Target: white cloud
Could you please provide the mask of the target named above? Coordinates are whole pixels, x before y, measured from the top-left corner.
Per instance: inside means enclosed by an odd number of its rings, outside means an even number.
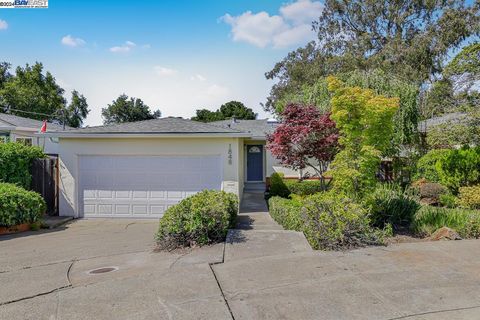
[[[196,75],[193,75],[189,78],[193,81],[197,80],[199,81],[203,81],[201,82],[208,80],[205,77],[199,74],[194,74]]]
[[[86,43],[83,39],[79,38],[72,37],[71,35],[66,35],[61,39],[61,43],[66,46],[72,47],[76,47],[85,45]]]
[[[163,76],[171,76],[177,74],[178,72],[177,70],[165,67],[159,66],[154,66],[154,70],[158,75]]]
[[[293,22],[296,24],[308,24],[310,25],[312,21],[316,20],[320,15],[323,9],[323,5],[317,1],[303,0],[298,1],[287,5],[282,6],[280,9],[280,13],[284,18]]]
[[[126,53],[131,51],[136,45],[134,42],[130,41],[126,41],[123,45],[119,46],[115,46],[110,48],[109,51],[115,53]]]
[[[0,18],[0,30],[5,30],[8,28],[8,24],[5,20],[1,20]]]
[[[146,44],[142,45],[142,48],[145,49],[150,49],[151,47],[151,45],[149,44]]]
[[[288,29],[275,35],[273,39],[273,47],[278,48],[288,47],[297,44],[301,43],[305,43],[313,39],[311,26],[306,24],[302,24]]]
[[[262,48],[269,46],[277,48],[288,47],[306,42],[314,38],[314,33],[311,29],[311,24],[315,19],[319,17],[323,9],[323,5],[319,1],[303,0],[298,1],[285,5],[280,8],[280,15],[271,15],[264,11],[258,13],[254,13],[247,11],[240,15],[236,16],[232,16],[227,13],[219,19],[231,26],[231,34],[234,41],[246,42]]]

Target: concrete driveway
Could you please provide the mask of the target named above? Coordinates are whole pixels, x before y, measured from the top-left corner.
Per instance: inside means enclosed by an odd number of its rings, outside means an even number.
[[[226,243],[182,252],[153,252],[154,243],[153,238],[158,221],[100,220],[77,220],[63,228],[48,232],[41,231],[0,237],[0,319],[369,319],[480,319],[480,241],[473,240],[403,244],[361,249],[343,253],[312,251],[301,234],[282,230],[265,213],[242,213],[239,222],[239,229],[230,231]],[[114,268],[111,272],[92,274],[88,272],[101,268]]]

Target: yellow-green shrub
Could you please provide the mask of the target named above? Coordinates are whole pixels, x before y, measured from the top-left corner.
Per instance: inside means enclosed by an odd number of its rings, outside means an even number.
[[[476,186],[467,187],[463,187],[459,188],[458,204],[463,207],[473,209],[480,209],[480,185],[476,185]]]

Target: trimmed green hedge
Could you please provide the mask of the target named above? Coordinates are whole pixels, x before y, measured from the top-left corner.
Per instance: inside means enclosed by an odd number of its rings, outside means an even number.
[[[303,205],[302,201],[298,199],[288,199],[276,196],[271,198],[270,198],[268,202],[269,206],[269,210],[270,214],[274,220],[285,228],[285,229],[299,231],[303,231],[303,221],[300,215],[300,211]]]
[[[9,142],[9,143],[0,144],[0,182],[12,183],[27,189],[31,189],[31,172],[30,172],[33,160],[39,158],[43,158],[46,156],[40,148],[33,146],[28,146],[18,143]]]
[[[180,247],[187,247],[199,245],[204,245],[225,240],[228,229],[233,227],[235,222],[238,210],[238,199],[236,195],[222,191],[206,190],[184,199],[179,203],[167,209],[164,215],[160,220],[159,227],[156,237],[160,249],[172,249]]]
[[[278,173],[273,173],[270,178],[270,187],[269,192],[270,196],[277,196],[287,198],[292,194],[303,196],[312,195],[316,193],[324,191],[319,180],[306,180],[288,179],[284,179],[282,174]]]
[[[27,223],[33,223],[38,221],[44,213],[46,209],[46,204],[42,197],[38,194],[32,191],[28,191],[13,184],[4,183],[0,183],[0,226],[7,227]]]

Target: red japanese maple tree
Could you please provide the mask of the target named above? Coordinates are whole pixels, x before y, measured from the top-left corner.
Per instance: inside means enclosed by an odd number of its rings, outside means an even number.
[[[286,107],[281,115],[282,122],[275,130],[273,134],[267,136],[267,147],[271,152],[283,165],[296,170],[308,167],[314,169],[324,187],[325,181],[323,175],[327,169],[330,162],[338,151],[339,146],[338,141],[339,135],[334,122],[330,117],[329,113],[322,114],[315,106],[306,106],[295,104],[291,104]]]

